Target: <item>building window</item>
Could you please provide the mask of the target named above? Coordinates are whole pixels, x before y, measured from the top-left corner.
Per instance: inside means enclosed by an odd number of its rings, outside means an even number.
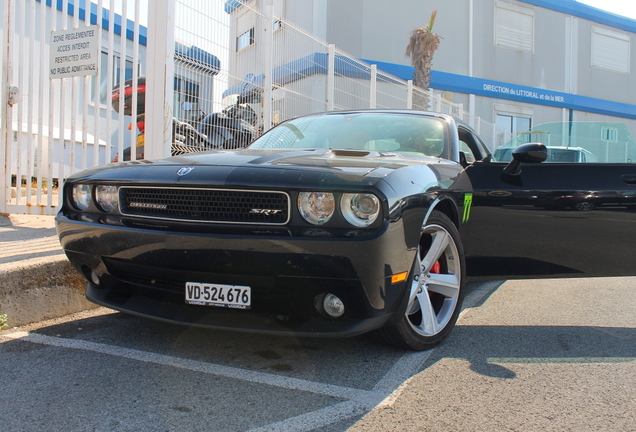
[[[629,35],[624,34],[598,27],[592,27],[592,66],[611,71],[626,74],[630,74],[630,39]]]
[[[530,129],[532,125],[531,122],[531,118],[523,117],[519,117],[514,115],[504,114],[497,114],[496,117],[497,139],[497,147],[501,146],[508,142],[519,134]],[[531,136],[528,136],[528,142],[532,142]]]
[[[236,46],[236,50],[237,52],[253,44],[254,44],[254,26],[247,31],[243,33],[237,37]]]
[[[603,126],[601,129],[601,139],[602,141],[615,143],[618,142],[618,129],[614,127]]]
[[[116,54],[113,55],[112,76],[108,80],[108,53],[102,51],[100,56],[99,83],[99,103],[103,105],[107,104],[108,100],[108,94],[119,85],[121,74],[120,68],[121,62],[120,56]],[[124,70],[124,81],[132,78],[133,72],[133,61],[126,58]],[[95,100],[95,90],[94,83],[95,75],[91,81],[91,100]],[[140,69],[138,66],[138,76]]]
[[[199,84],[180,77],[174,77],[174,89],[173,112],[175,117],[185,121],[198,121],[201,113],[199,106]]]
[[[534,53],[534,10],[530,8],[524,7],[501,1],[497,1],[495,8],[495,46],[505,48],[531,53]]]

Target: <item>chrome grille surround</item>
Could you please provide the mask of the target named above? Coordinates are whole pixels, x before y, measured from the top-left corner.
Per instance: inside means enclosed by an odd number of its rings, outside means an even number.
[[[198,188],[172,187],[145,187],[121,186],[119,189],[120,213],[125,216],[137,217],[187,222],[222,223],[266,225],[284,225],[288,223],[290,218],[290,198],[288,194],[280,191]]]

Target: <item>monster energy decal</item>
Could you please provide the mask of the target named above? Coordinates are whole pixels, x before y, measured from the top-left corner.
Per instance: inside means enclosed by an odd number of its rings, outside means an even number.
[[[470,213],[472,205],[473,195],[472,193],[466,193],[464,196],[463,215],[462,219],[462,223],[464,223],[468,221],[470,217]]]

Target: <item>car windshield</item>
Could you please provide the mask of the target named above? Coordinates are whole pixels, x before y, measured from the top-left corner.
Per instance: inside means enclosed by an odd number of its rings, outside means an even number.
[[[537,142],[545,144],[549,153],[546,162],[609,163],[631,163],[636,160],[636,144],[629,130],[625,124],[616,122],[558,122],[541,124],[519,134],[503,146],[496,149],[492,156],[494,161],[509,162],[512,158],[512,151],[519,145],[531,142]]]
[[[402,152],[447,158],[447,146],[445,145],[443,120],[429,116],[393,113],[327,113],[298,118],[282,123],[265,134],[253,143],[249,148],[268,149],[308,149],[319,148],[344,150],[345,149],[386,152]]]

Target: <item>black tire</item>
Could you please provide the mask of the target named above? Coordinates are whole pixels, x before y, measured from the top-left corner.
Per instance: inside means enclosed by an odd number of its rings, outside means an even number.
[[[423,226],[418,249],[409,278],[407,306],[399,312],[403,315],[377,331],[381,339],[390,344],[400,348],[420,351],[429,349],[437,345],[448,336],[457,321],[464,295],[465,279],[465,257],[458,230],[446,215],[438,211],[433,211]]]

